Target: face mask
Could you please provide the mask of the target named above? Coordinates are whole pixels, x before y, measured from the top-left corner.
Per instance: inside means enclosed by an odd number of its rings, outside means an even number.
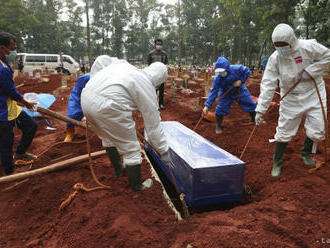
[[[11,61],[15,61],[16,57],[17,57],[17,53],[16,50],[11,51],[7,56],[6,54],[6,60]]]
[[[228,71],[222,71],[224,72],[220,72],[218,73],[222,76],[220,77],[226,77],[228,73],[226,72]]]
[[[288,46],[278,47],[275,46],[275,48],[278,52],[280,55],[286,55],[291,52],[291,48],[288,44]]]
[[[156,45],[156,49],[158,50],[162,49],[162,45]]]

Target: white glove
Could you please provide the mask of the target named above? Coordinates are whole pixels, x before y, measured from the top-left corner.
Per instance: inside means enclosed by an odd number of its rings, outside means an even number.
[[[38,103],[32,103],[33,107],[30,109],[29,110],[33,112],[37,112],[38,107]]]
[[[232,85],[234,87],[240,87],[242,83],[242,81],[240,80],[235,81]]]
[[[206,115],[208,114],[209,109],[206,105],[203,109],[203,115],[207,116]]]
[[[255,124],[258,125],[262,124],[263,120],[263,114],[259,112],[257,112],[255,118]]]
[[[38,107],[38,103],[27,101],[24,99],[22,99],[21,102],[29,111],[36,112]]]
[[[171,160],[169,155],[169,151],[168,151],[164,153],[163,153],[160,158],[161,158],[161,159],[165,164],[169,164]]]

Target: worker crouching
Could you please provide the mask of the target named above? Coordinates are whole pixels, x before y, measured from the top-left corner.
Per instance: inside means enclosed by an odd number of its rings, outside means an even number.
[[[141,172],[141,165],[142,161],[140,144],[137,138],[135,123],[132,117],[132,111],[137,110],[141,111],[144,121],[144,127],[149,139],[153,146],[157,148],[162,160],[168,162],[168,146],[164,132],[160,124],[161,119],[159,113],[156,93],[155,88],[165,81],[167,77],[167,69],[165,65],[159,62],[154,63],[142,70],[137,68],[123,60],[119,60],[105,68],[92,77],[82,92],[81,99],[81,104],[83,111],[88,123],[93,131],[101,138],[102,144],[106,149],[112,163],[115,168],[115,175],[120,176],[123,170],[123,166],[120,162],[120,154],[123,154],[123,159],[130,185],[133,191],[138,191],[152,186],[152,180],[148,179],[142,183]]]

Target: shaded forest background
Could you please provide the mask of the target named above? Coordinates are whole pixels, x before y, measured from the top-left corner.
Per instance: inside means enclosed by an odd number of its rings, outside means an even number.
[[[18,39],[18,52],[51,53],[61,53],[68,54],[77,59],[83,56],[92,60],[100,54],[106,54],[120,58],[125,58],[131,61],[145,61],[148,53],[154,46],[153,42],[155,38],[162,38],[164,42],[163,49],[168,52],[170,63],[186,63],[201,64],[212,63],[219,56],[227,56],[232,63],[240,63],[249,65],[258,63],[263,56],[271,54],[274,50],[271,40],[271,32],[278,23],[287,23],[293,26],[298,37],[309,39],[314,38],[327,47],[330,47],[330,1],[325,0],[178,0],[175,5],[163,4],[155,0],[7,0],[0,0],[0,30],[15,34]]]

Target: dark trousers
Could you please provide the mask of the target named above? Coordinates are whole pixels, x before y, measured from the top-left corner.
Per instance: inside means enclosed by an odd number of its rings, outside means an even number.
[[[164,84],[166,83],[162,83],[158,89],[159,93],[159,105],[164,105]]]
[[[14,132],[13,130],[14,126],[22,130],[22,136],[20,141],[17,147],[16,154],[24,154],[30,145],[33,139],[37,129],[37,122],[23,111],[22,111],[18,117],[14,120],[10,121],[0,121],[0,150],[1,162],[6,175],[12,174],[14,170],[13,157]]]

